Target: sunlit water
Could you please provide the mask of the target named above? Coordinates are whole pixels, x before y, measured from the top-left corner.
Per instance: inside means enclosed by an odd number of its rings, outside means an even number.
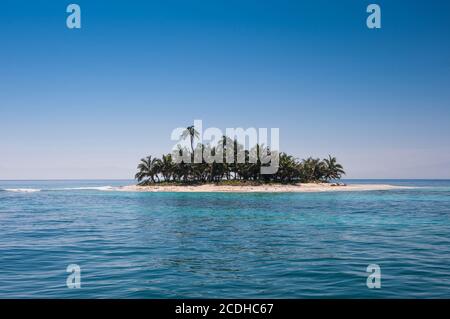
[[[0,298],[24,297],[89,298],[173,298],[177,297],[296,298],[336,297],[353,298],[413,298],[450,297],[450,181],[357,181],[419,186],[419,188],[383,191],[328,193],[263,194],[183,193],[129,193],[112,191],[108,186],[127,185],[133,181],[48,181],[24,182],[0,181]],[[68,264],[78,264],[81,268],[81,289],[69,289],[66,285]],[[378,264],[381,268],[381,289],[369,289],[366,285],[368,264]]]

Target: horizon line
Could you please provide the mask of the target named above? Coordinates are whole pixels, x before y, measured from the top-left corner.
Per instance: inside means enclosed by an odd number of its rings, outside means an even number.
[[[74,178],[76,179],[68,178],[56,178],[54,179],[0,179],[0,182],[5,181],[124,181],[137,180],[132,178]],[[442,181],[446,181],[450,180],[450,178],[341,178],[341,180],[418,180],[429,181],[433,180]]]

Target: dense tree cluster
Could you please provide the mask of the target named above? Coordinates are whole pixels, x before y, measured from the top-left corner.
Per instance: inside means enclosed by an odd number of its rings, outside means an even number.
[[[335,157],[330,156],[322,160],[310,157],[300,161],[292,156],[285,153],[279,153],[279,164],[277,172],[273,174],[261,174],[261,168],[262,164],[258,156],[255,163],[249,160],[251,152],[259,153],[259,149],[264,146],[257,145],[251,150],[244,150],[242,145],[236,141],[224,136],[220,144],[220,148],[223,152],[224,157],[222,163],[215,162],[207,163],[204,159],[199,163],[195,163],[192,159],[189,164],[185,162],[175,163],[172,154],[163,155],[160,159],[150,156],[141,159],[135,177],[140,185],[147,185],[155,183],[181,183],[185,184],[204,183],[215,183],[227,181],[248,181],[257,183],[270,182],[284,183],[311,182],[322,182],[339,179],[345,174],[342,165],[338,163]],[[187,152],[193,160],[194,149],[193,140],[196,135],[196,130],[188,126],[186,136],[191,136],[191,150],[182,149],[178,152]],[[216,155],[215,153],[219,148],[198,143],[195,149],[199,148],[200,154],[208,147],[208,154]],[[230,163],[226,161],[227,147],[234,149],[234,161]],[[245,154],[245,162],[239,163],[237,159],[239,150]]]

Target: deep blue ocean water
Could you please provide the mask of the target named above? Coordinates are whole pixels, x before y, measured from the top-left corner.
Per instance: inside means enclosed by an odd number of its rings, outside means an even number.
[[[382,191],[357,192],[276,194],[170,193],[130,193],[111,191],[96,187],[128,185],[133,181],[0,181],[0,298],[204,298],[317,298],[321,297],[364,298],[450,298],[450,181],[396,180],[354,180],[349,183],[376,183],[415,186],[419,188]],[[381,268],[381,289],[369,289],[366,285],[368,264],[378,264]],[[81,289],[69,289],[66,285],[68,264],[78,264],[81,269]]]

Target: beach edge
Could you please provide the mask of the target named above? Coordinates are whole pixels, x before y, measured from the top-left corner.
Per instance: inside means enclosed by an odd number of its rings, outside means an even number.
[[[130,185],[117,188],[116,191],[129,192],[154,192],[201,193],[310,193],[333,192],[377,191],[405,189],[413,188],[408,186],[401,186],[385,184],[351,184],[343,186],[332,186],[332,184],[326,183],[303,183],[299,184],[287,184],[289,185],[279,184],[245,185],[222,185],[212,184],[190,185],[159,185],[157,184],[148,186]]]

